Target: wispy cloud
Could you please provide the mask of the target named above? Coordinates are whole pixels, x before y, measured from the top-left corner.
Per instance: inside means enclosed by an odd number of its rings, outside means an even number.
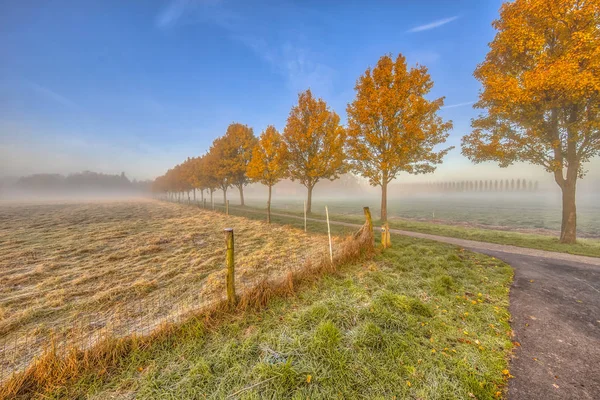
[[[156,26],[161,29],[166,29],[187,23],[210,23],[215,24],[229,33],[231,39],[241,43],[272,67],[274,71],[284,78],[291,91],[296,93],[310,87],[323,96],[328,95],[332,88],[336,70],[318,61],[318,56],[305,47],[298,44],[296,38],[288,40],[273,40],[265,38],[264,34],[258,34],[256,27],[265,22],[246,16],[240,15],[237,10],[231,9],[228,4],[219,0],[172,0],[166,8],[156,16]]]
[[[165,29],[176,25],[187,17],[197,17],[193,11],[201,10],[204,6],[209,8],[217,6],[221,3],[221,0],[171,0],[167,6],[160,11],[156,17],[155,23],[158,28]],[[209,17],[212,19],[219,19],[222,17],[217,13],[212,12]]]
[[[190,4],[190,0],[175,0],[171,1],[169,5],[157,15],[156,21],[156,25],[161,28],[165,28],[169,26],[173,25],[181,18],[189,4]]]
[[[44,98],[69,108],[78,108],[78,105],[74,102],[66,97],[46,87],[28,80],[24,83],[34,92],[38,95]]]
[[[270,45],[266,40],[248,35],[234,35],[233,38],[239,41],[248,47],[257,55],[273,67],[275,71],[285,78],[290,89],[295,93],[311,88],[318,92],[317,95],[327,95],[331,91],[335,74],[335,70],[329,66],[317,61],[314,55],[307,49],[288,41],[279,46]]]
[[[475,101],[469,101],[471,102],[466,102],[454,104],[449,105],[441,107],[441,109],[445,109],[461,107],[471,105],[475,103]]]
[[[409,33],[413,33],[434,29],[440,27],[454,21],[460,17],[458,16],[455,16],[447,18],[438,20],[422,25],[413,28],[407,31]]]

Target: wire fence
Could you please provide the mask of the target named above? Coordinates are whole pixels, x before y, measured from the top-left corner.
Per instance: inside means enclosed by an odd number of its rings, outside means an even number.
[[[0,332],[0,382],[4,382],[15,373],[22,372],[38,358],[51,349],[57,354],[65,354],[73,349],[85,350],[108,338],[121,338],[133,335],[147,336],[166,324],[178,324],[198,313],[225,300],[227,296],[225,288],[225,257],[221,269],[209,274],[203,280],[180,285],[160,285],[150,292],[123,299],[108,308],[100,301],[93,307],[53,320],[51,328],[40,325],[36,329],[14,327]],[[270,256],[268,252],[261,253],[259,260],[252,260],[252,267],[247,267],[242,263],[236,265],[236,291],[241,295],[267,280],[283,279],[291,272],[299,271],[310,263],[329,258],[329,244],[324,240],[317,246],[287,253],[285,257]],[[19,295],[3,297],[0,293],[0,302],[19,301]],[[52,306],[42,309],[38,309],[38,313],[53,314]],[[39,297],[48,294],[51,290],[38,293]],[[223,241],[223,254],[225,254],[225,245]],[[215,231],[215,236],[223,233]]]

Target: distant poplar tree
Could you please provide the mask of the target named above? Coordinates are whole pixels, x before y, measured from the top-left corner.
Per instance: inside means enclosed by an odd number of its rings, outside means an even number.
[[[516,190],[519,191],[521,190],[521,180],[519,179],[517,179],[516,184]]]
[[[494,191],[498,191],[499,187],[499,183],[498,180],[495,180],[494,185]]]
[[[513,179],[512,178],[511,183],[510,190],[513,191],[515,190],[515,180]]]

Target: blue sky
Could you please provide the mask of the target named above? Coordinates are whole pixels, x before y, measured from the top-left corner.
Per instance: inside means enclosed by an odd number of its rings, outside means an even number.
[[[469,120],[478,113],[470,107],[477,98],[479,85],[471,73],[484,56],[495,33],[490,24],[497,16],[501,1],[491,0],[353,2],[349,1],[276,1],[260,2],[216,0],[125,1],[43,1],[23,0],[0,2],[0,151],[2,175],[41,172],[73,172],[84,169],[115,173],[122,171],[135,178],[151,178],[188,156],[201,155],[232,121],[249,124],[257,135],[270,123],[282,131],[290,108],[295,103],[297,93],[309,87],[346,120],[345,105],[353,99],[355,79],[384,54],[404,53],[410,64],[426,64],[435,83],[431,97],[446,96],[446,107],[441,112],[443,117],[455,121],[449,144],[459,147],[461,135],[469,132]],[[455,176],[475,168],[455,149],[435,175],[440,178]]]

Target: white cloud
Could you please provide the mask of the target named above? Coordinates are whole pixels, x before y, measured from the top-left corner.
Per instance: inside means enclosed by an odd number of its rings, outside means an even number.
[[[474,104],[476,102],[474,101],[469,101],[471,102],[466,102],[453,104],[441,107],[441,109],[446,109],[460,107]]]
[[[459,16],[455,16],[447,18],[438,20],[422,25],[413,28],[407,31],[409,33],[413,33],[434,29],[440,27],[453,21],[459,18]]]
[[[78,108],[78,105],[76,103],[62,95],[44,86],[38,84],[34,82],[26,80],[25,82],[27,86],[34,92],[41,97],[69,108]]]

